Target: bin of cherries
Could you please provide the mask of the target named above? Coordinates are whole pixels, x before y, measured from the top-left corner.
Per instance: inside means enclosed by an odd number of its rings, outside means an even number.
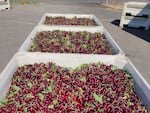
[[[147,109],[142,105],[134,90],[134,86],[133,81],[131,75],[124,70],[119,69],[115,66],[102,64],[100,63],[84,64],[74,69],[62,67],[55,64],[51,62],[46,64],[42,63],[38,63],[26,65],[19,67],[14,74],[12,80],[10,88],[8,93],[5,99],[0,101],[0,113],[19,113],[17,112],[24,113],[28,112],[31,113],[129,113],[133,112],[138,113],[148,113]]]

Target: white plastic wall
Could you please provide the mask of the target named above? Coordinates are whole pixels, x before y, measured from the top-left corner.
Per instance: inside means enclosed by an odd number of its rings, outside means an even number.
[[[110,56],[92,55],[81,55],[73,54],[75,55],[61,54],[57,54],[39,53],[19,53],[15,55],[5,68],[0,75],[0,99],[1,99],[5,98],[6,94],[8,91],[12,77],[13,74],[16,70],[18,66],[22,66],[26,64],[31,64],[43,62],[43,63],[52,62],[57,63],[55,64],[61,66],[66,67],[70,67],[74,68],[81,65],[82,64],[88,63],[92,63],[101,62],[107,65],[113,64],[114,65],[118,66],[118,68],[123,68],[127,70],[132,76],[134,80],[136,92],[142,101],[144,105],[146,105],[149,110],[150,110],[150,95],[149,97],[150,91],[150,87],[149,85],[142,76],[137,70],[131,62],[125,57],[121,55],[115,56]]]
[[[150,27],[150,1],[149,3],[147,2],[128,2],[124,4],[124,6],[121,19],[120,23],[120,27],[124,28],[123,27],[124,25],[128,25],[130,27],[140,28],[141,27],[145,27],[145,30],[148,30]],[[131,19],[127,19],[128,16],[129,18],[129,16],[133,18]]]
[[[97,26],[103,26],[103,25],[95,15],[89,14],[55,14],[49,13],[45,13],[41,19],[39,23],[39,25],[42,25],[44,23],[46,16],[50,16],[54,17],[61,16],[68,18],[74,18],[76,16],[78,18],[87,18],[94,19],[95,23],[96,21]],[[71,25],[69,26],[74,26],[75,25]],[[70,25],[66,25],[68,26]],[[64,26],[64,25],[63,24],[63,26]],[[89,26],[88,25],[88,27],[89,27]]]
[[[0,2],[2,2],[6,1],[8,3],[6,4],[1,4],[0,7],[0,11],[3,10],[9,10],[10,8],[10,1],[9,0],[5,1],[7,0],[0,0]]]
[[[122,54],[124,55],[123,51],[122,51],[118,45],[113,39],[110,35],[104,28],[103,26],[97,27],[72,27],[56,26],[50,26],[40,25],[42,26],[38,26],[34,28],[34,29],[29,35],[22,45],[19,50],[20,51],[28,52],[28,51],[31,46],[32,41],[35,37],[37,32],[46,31],[60,30],[67,31],[75,31],[73,32],[81,31],[85,31],[93,33],[95,32],[99,32],[105,35],[106,38],[111,47],[113,48],[115,53],[114,54],[114,55],[118,54]]]

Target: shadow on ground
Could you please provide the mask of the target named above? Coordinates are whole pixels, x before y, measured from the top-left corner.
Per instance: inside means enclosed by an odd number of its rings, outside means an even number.
[[[148,42],[150,42],[150,30],[146,30],[133,28],[129,27],[125,27],[121,30],[123,30],[136,36],[139,38]],[[121,20],[115,20],[111,22],[113,24],[119,27],[120,21]]]

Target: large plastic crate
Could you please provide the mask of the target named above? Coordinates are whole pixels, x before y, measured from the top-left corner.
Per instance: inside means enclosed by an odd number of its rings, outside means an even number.
[[[19,53],[14,56],[5,68],[0,75],[0,99],[4,99],[7,93],[10,86],[11,81],[13,74],[17,69],[19,66],[23,66],[26,64],[43,63],[53,62],[60,66],[67,67],[72,67],[74,68],[82,64],[88,63],[92,63],[101,62],[107,65],[113,64],[114,65],[118,66],[118,68],[123,68],[129,72],[132,75],[135,86],[135,90],[137,94],[141,100],[144,105],[150,110],[150,87],[148,83],[146,81],[138,71],[135,67],[128,59],[123,56],[105,56],[95,55],[91,57],[90,55],[81,55],[73,54],[75,55],[59,54],[55,54],[37,53]]]
[[[10,1],[8,0],[0,0],[0,11],[3,10],[9,10],[10,8]]]
[[[146,2],[128,2],[126,3],[125,3],[123,11],[123,15],[125,16],[126,15],[134,16],[149,17],[150,15],[150,3]]]
[[[35,38],[36,34],[37,33],[43,31],[50,31],[57,30],[68,31],[72,31],[76,32],[81,31],[85,31],[93,33],[95,32],[99,32],[103,34],[104,34],[107,40],[110,45],[110,47],[112,47],[114,51],[114,55],[120,54],[124,55],[124,53],[120,48],[118,45],[113,39],[109,33],[105,30],[103,26],[99,27],[88,27],[90,28],[84,27],[72,27],[56,26],[46,26],[43,25],[35,27],[31,33],[29,35],[22,45],[19,50],[21,52],[28,52],[29,48],[30,48],[34,38]]]
[[[150,27],[150,3],[148,2],[128,2],[124,4],[124,6],[121,19],[120,23],[120,27],[122,27],[122,29],[125,25],[129,27],[140,28],[144,28],[142,29],[148,30]]]
[[[45,24],[44,23],[47,15],[49,18],[49,16],[56,17],[60,16],[68,18],[75,18],[73,17],[80,18],[86,18],[93,19],[95,22],[97,27],[98,26],[103,26],[103,25],[95,15],[89,14],[57,14],[45,13],[41,19],[39,23],[39,25]],[[64,26],[83,26],[81,25],[61,25]],[[49,24],[48,26],[50,26]],[[59,24],[58,26],[60,26]],[[88,25],[87,27],[89,27]]]

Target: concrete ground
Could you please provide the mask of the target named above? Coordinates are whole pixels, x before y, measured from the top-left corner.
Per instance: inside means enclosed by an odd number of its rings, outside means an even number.
[[[119,20],[121,16],[121,11],[119,11],[112,9],[106,8],[95,3],[43,3],[39,3],[41,4],[31,5],[18,5],[12,6],[12,10],[0,12],[0,73],[6,65],[13,56],[32,30],[37,24],[41,18],[44,13],[78,13],[95,14],[100,20],[111,35],[125,53],[137,68],[144,77],[149,84],[150,84],[150,37],[150,31],[139,30],[133,29],[128,29],[122,30],[122,29],[118,27]]]

